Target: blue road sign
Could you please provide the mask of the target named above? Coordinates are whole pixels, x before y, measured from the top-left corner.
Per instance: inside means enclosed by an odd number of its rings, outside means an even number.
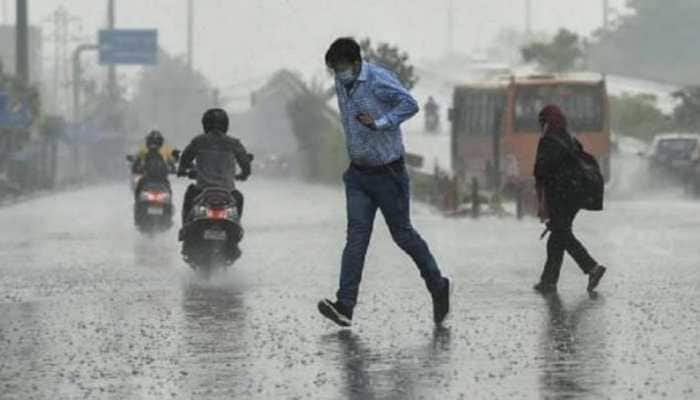
[[[26,99],[16,98],[4,92],[0,92],[0,127],[9,128],[25,129],[30,127],[32,123],[32,118],[31,111]]]
[[[158,45],[157,34],[157,30],[153,29],[119,29],[115,30],[99,30],[99,64],[116,64],[149,65],[153,65],[157,64]]]

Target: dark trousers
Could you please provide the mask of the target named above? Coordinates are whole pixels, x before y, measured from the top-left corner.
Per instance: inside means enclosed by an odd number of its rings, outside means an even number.
[[[444,288],[445,283],[437,264],[426,243],[413,227],[410,218],[410,200],[409,179],[405,169],[377,174],[368,174],[351,167],[343,176],[346,191],[347,207],[347,237],[341,263],[340,286],[336,296],[339,302],[350,309],[356,305],[364,264],[377,210],[382,212],[394,242],[413,259],[430,293],[436,293]]]
[[[193,205],[194,201],[198,195],[202,193],[202,189],[198,187],[194,184],[190,184],[187,189],[184,197],[182,211],[182,223],[184,227],[186,220],[188,215]],[[239,216],[242,218],[244,206],[244,197],[242,193],[237,190],[233,190],[231,193],[237,205]]]
[[[551,232],[547,244],[547,259],[540,280],[545,283],[556,284],[559,278],[561,267],[563,262],[564,252],[566,252],[573,258],[580,268],[585,274],[589,273],[592,269],[598,265],[582,244],[575,236],[572,230],[572,225],[578,210],[563,206],[557,206],[555,202],[555,206],[549,209],[549,219],[548,226]]]

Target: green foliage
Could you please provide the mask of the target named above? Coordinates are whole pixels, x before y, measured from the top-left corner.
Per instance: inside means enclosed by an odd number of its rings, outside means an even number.
[[[364,60],[368,62],[383,66],[397,74],[401,82],[406,89],[412,89],[418,81],[418,77],[415,75],[414,68],[409,62],[409,56],[407,52],[402,52],[397,46],[393,46],[386,43],[380,43],[375,47],[373,47],[370,38],[365,38],[360,43]]]
[[[679,130],[700,132],[700,86],[694,86],[692,87],[687,87],[672,94],[674,98],[678,99],[680,102],[674,110],[673,119],[676,126]]]
[[[588,58],[595,67],[609,73],[682,83],[700,83],[700,75],[697,70],[700,65],[700,52],[689,50],[696,48],[700,24],[700,0],[629,0],[627,6],[634,12],[620,17],[615,21],[611,30],[598,32],[588,54]]]
[[[656,96],[648,94],[638,94],[634,95],[624,94],[621,96],[609,96],[611,115],[611,127],[614,132],[627,136],[631,136],[648,141],[656,134],[672,127],[668,117],[661,112],[656,106]]]
[[[581,58],[583,54],[581,41],[578,35],[565,29],[560,29],[556,36],[549,42],[533,42],[521,49],[521,53],[525,62],[536,62],[544,72],[553,73],[559,73],[571,70]]]
[[[337,114],[325,105],[325,95],[321,93],[316,93],[309,91],[291,100],[287,106],[287,112],[292,124],[292,129],[299,142],[299,147],[303,151],[307,169],[306,179],[313,182],[338,183],[342,174],[348,163],[342,130]]]

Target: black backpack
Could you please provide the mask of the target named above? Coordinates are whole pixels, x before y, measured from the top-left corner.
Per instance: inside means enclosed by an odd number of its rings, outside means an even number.
[[[143,169],[145,180],[150,181],[162,182],[168,180],[168,176],[169,170],[167,162],[165,161],[160,153],[156,151],[148,151],[145,156]]]
[[[566,149],[575,161],[573,170],[570,176],[571,197],[576,199],[576,206],[581,209],[595,211],[599,211],[603,210],[604,187],[604,179],[599,165],[595,157],[588,153],[581,147],[569,145],[563,140],[555,135],[549,135],[548,137],[554,140]]]

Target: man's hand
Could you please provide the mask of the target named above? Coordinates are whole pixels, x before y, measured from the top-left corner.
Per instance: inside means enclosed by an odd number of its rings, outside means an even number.
[[[356,114],[356,118],[358,122],[359,122],[366,127],[372,130],[376,130],[377,129],[374,118],[369,114],[367,113],[361,113],[357,115]]]

